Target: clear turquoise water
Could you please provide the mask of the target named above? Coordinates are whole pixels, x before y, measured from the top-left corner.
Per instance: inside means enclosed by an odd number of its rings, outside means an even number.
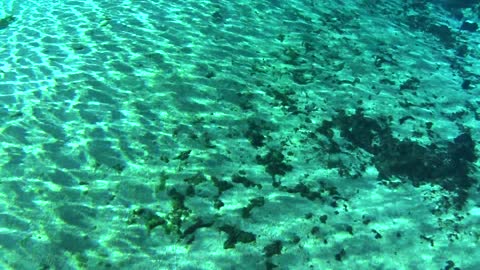
[[[0,6],[0,269],[455,269],[480,269],[478,245],[480,205],[476,147],[479,131],[479,56],[479,1],[291,1],[271,0],[249,1],[53,1],[5,1]]]

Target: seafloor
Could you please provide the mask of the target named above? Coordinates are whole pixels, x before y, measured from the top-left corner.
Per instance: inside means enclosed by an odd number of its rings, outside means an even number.
[[[0,11],[0,269],[28,270],[67,269],[322,269],[452,269],[480,270],[480,211],[478,146],[480,130],[480,64],[479,1],[371,0],[346,1],[288,0],[225,1],[189,0],[88,0],[3,0]]]

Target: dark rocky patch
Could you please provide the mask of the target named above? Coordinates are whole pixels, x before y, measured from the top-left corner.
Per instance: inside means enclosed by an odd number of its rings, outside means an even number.
[[[363,109],[357,109],[354,115],[348,116],[344,111],[340,111],[334,123],[341,129],[341,136],[348,140],[355,146],[363,149],[370,153],[374,154],[379,152],[381,147],[381,142],[385,136],[388,136],[391,132],[388,123],[385,119],[378,120],[363,116]]]
[[[471,88],[471,86],[470,86],[472,81],[467,79],[466,79],[462,82],[461,87],[462,89],[467,90]]]
[[[252,233],[244,231],[241,230],[231,225],[224,225],[219,228],[223,232],[227,233],[228,237],[226,241],[224,243],[224,249],[227,249],[234,248],[237,243],[248,243],[253,242],[256,240],[256,236]]]
[[[454,194],[452,205],[460,209],[467,199],[468,191],[476,181],[469,175],[472,168],[472,162],[476,162],[475,144],[469,132],[465,132],[456,137],[453,141],[445,141],[429,145],[422,145],[409,139],[398,139],[393,136],[389,126],[390,121],[384,118],[375,119],[364,116],[362,109],[357,109],[354,115],[347,115],[344,111],[340,111],[332,121],[324,121],[317,131],[334,141],[332,136],[334,127],[340,129],[340,135],[351,143],[351,149],[360,148],[371,154],[371,160],[379,172],[378,178],[382,180],[396,177],[404,181],[409,181],[415,186],[426,184],[437,185]],[[313,196],[311,192],[307,193],[305,187],[299,186],[289,191],[294,191],[309,197]],[[339,173],[346,168],[344,164],[339,167]],[[431,128],[433,123],[426,126]]]
[[[400,85],[400,90],[411,90],[415,91],[418,89],[420,82],[420,80],[419,79],[415,77],[411,77]]]
[[[283,246],[282,241],[278,240],[277,240],[273,242],[264,247],[264,249],[263,250],[266,257],[272,257],[272,256],[281,254],[281,253]]]
[[[327,215],[323,215],[321,216],[320,217],[320,222],[324,224],[326,224],[327,220],[328,220],[328,216]]]
[[[204,174],[199,172],[198,173],[190,177],[184,179],[184,183],[185,182],[192,185],[197,185],[201,183],[206,182],[208,180]]]
[[[211,227],[213,224],[213,222],[212,221],[208,222],[204,221],[203,219],[199,218],[193,224],[186,228],[183,232],[182,237],[185,237],[194,233],[195,233],[195,231],[201,228]]]
[[[382,237],[382,236],[377,230],[373,229],[370,231],[374,234],[374,238],[377,239],[381,239]]]
[[[442,24],[431,24],[427,29],[427,31],[439,39],[439,40],[445,47],[449,48],[453,47],[456,41],[456,36],[449,26]]]
[[[232,181],[233,183],[237,183],[241,184],[246,187],[249,188],[249,187],[253,187],[258,186],[256,187],[261,188],[261,186],[259,183],[258,185],[253,181],[244,176],[237,174],[236,174],[232,176]]]
[[[288,111],[293,111],[297,109],[297,104],[296,106],[297,101],[292,97],[296,94],[293,90],[289,90],[281,91],[274,89],[272,89],[272,90],[268,92],[279,104],[281,106],[287,108]]]
[[[242,218],[246,218],[250,217],[251,213],[252,210],[257,207],[261,207],[265,204],[265,200],[264,197],[258,197],[250,200],[248,205],[246,207],[242,208]]]
[[[461,30],[469,31],[470,32],[474,32],[478,30],[478,24],[474,22],[464,21],[461,26],[460,29]]]
[[[245,135],[253,147],[257,148],[262,147],[265,145],[265,141],[266,137],[263,133],[265,132],[265,125],[264,125],[258,121],[254,120],[249,120],[248,123],[248,127],[246,133],[245,131]]]
[[[465,133],[456,137],[453,142],[447,142],[445,146],[438,146],[433,144],[428,146],[423,146],[411,141],[407,139],[401,140],[392,137],[382,142],[382,151],[375,155],[374,159],[374,163],[379,173],[379,178],[388,178],[392,176],[396,176],[402,179],[407,179],[417,186],[428,183],[441,186],[446,190],[450,191],[456,194],[454,200],[457,208],[461,208],[464,204],[467,198],[468,190],[476,181],[469,175],[471,168],[470,163],[475,161],[477,158],[474,151],[475,144],[472,139],[470,134]]]
[[[192,150],[188,150],[184,151],[180,153],[173,159],[178,160],[179,160],[183,161],[189,158],[190,154]]]
[[[164,230],[168,233],[175,233],[178,235],[182,235],[181,228],[183,223],[187,220],[192,211],[185,206],[185,195],[181,193],[174,188],[173,188],[168,191],[168,195],[169,195],[171,199],[172,209],[166,216],[167,223]]]
[[[407,116],[405,116],[399,119],[399,124],[403,124],[408,120],[415,120],[415,118],[409,115]]]
[[[0,29],[4,29],[8,27],[11,23],[15,21],[16,18],[12,15],[8,15],[0,19]]]
[[[213,23],[218,24],[223,24],[225,22],[225,18],[223,13],[221,11],[217,10],[218,11],[213,12],[211,16],[211,19]]]
[[[285,162],[285,157],[281,150],[275,149],[271,149],[267,154],[263,156],[257,155],[256,159],[257,163],[265,166],[266,172],[273,177],[274,179],[276,175],[284,176],[286,173],[292,171],[293,167]]]
[[[144,224],[149,232],[159,226],[162,226],[166,224],[166,223],[165,219],[157,215],[153,210],[146,208],[144,208],[134,209],[132,218],[130,218],[128,222],[129,224],[140,223]]]
[[[440,2],[442,5],[448,9],[459,9],[470,8],[478,4],[480,2],[477,0],[440,0]]]
[[[212,176],[211,179],[215,186],[218,190],[218,195],[220,195],[225,191],[232,188],[234,185],[227,181],[221,180],[214,176]]]
[[[303,183],[298,183],[298,184],[291,188],[285,187],[280,188],[283,190],[284,190],[289,193],[296,193],[300,194],[300,196],[308,199],[314,201],[312,200],[318,199],[322,199],[322,196],[320,191],[314,191],[312,190],[307,186]]]
[[[346,256],[346,252],[344,248],[342,248],[335,256],[335,260],[340,261],[342,261],[345,256]]]

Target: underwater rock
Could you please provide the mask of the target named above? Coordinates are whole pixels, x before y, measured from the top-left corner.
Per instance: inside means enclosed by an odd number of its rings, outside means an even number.
[[[460,30],[464,30],[472,32],[474,32],[478,30],[478,24],[474,22],[464,21],[461,26],[460,29]]]
[[[439,0],[440,4],[449,9],[460,9],[473,7],[475,5],[479,3],[479,1],[477,0],[465,0],[461,1],[457,0]]]
[[[15,17],[12,15],[9,15],[5,16],[6,17],[0,19],[0,29],[4,29],[8,27],[11,23],[15,21]]]
[[[444,24],[432,24],[425,30],[428,32],[437,37],[442,44],[448,48],[453,47],[453,45],[456,41],[456,37],[454,33],[449,26],[448,26]]]

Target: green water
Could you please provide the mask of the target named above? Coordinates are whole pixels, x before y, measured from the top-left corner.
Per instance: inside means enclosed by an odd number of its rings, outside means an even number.
[[[479,105],[480,35],[478,29],[480,5],[477,1],[366,1],[267,0],[243,1],[118,1],[4,0],[0,7],[0,269],[383,269],[480,269],[478,172]]]

